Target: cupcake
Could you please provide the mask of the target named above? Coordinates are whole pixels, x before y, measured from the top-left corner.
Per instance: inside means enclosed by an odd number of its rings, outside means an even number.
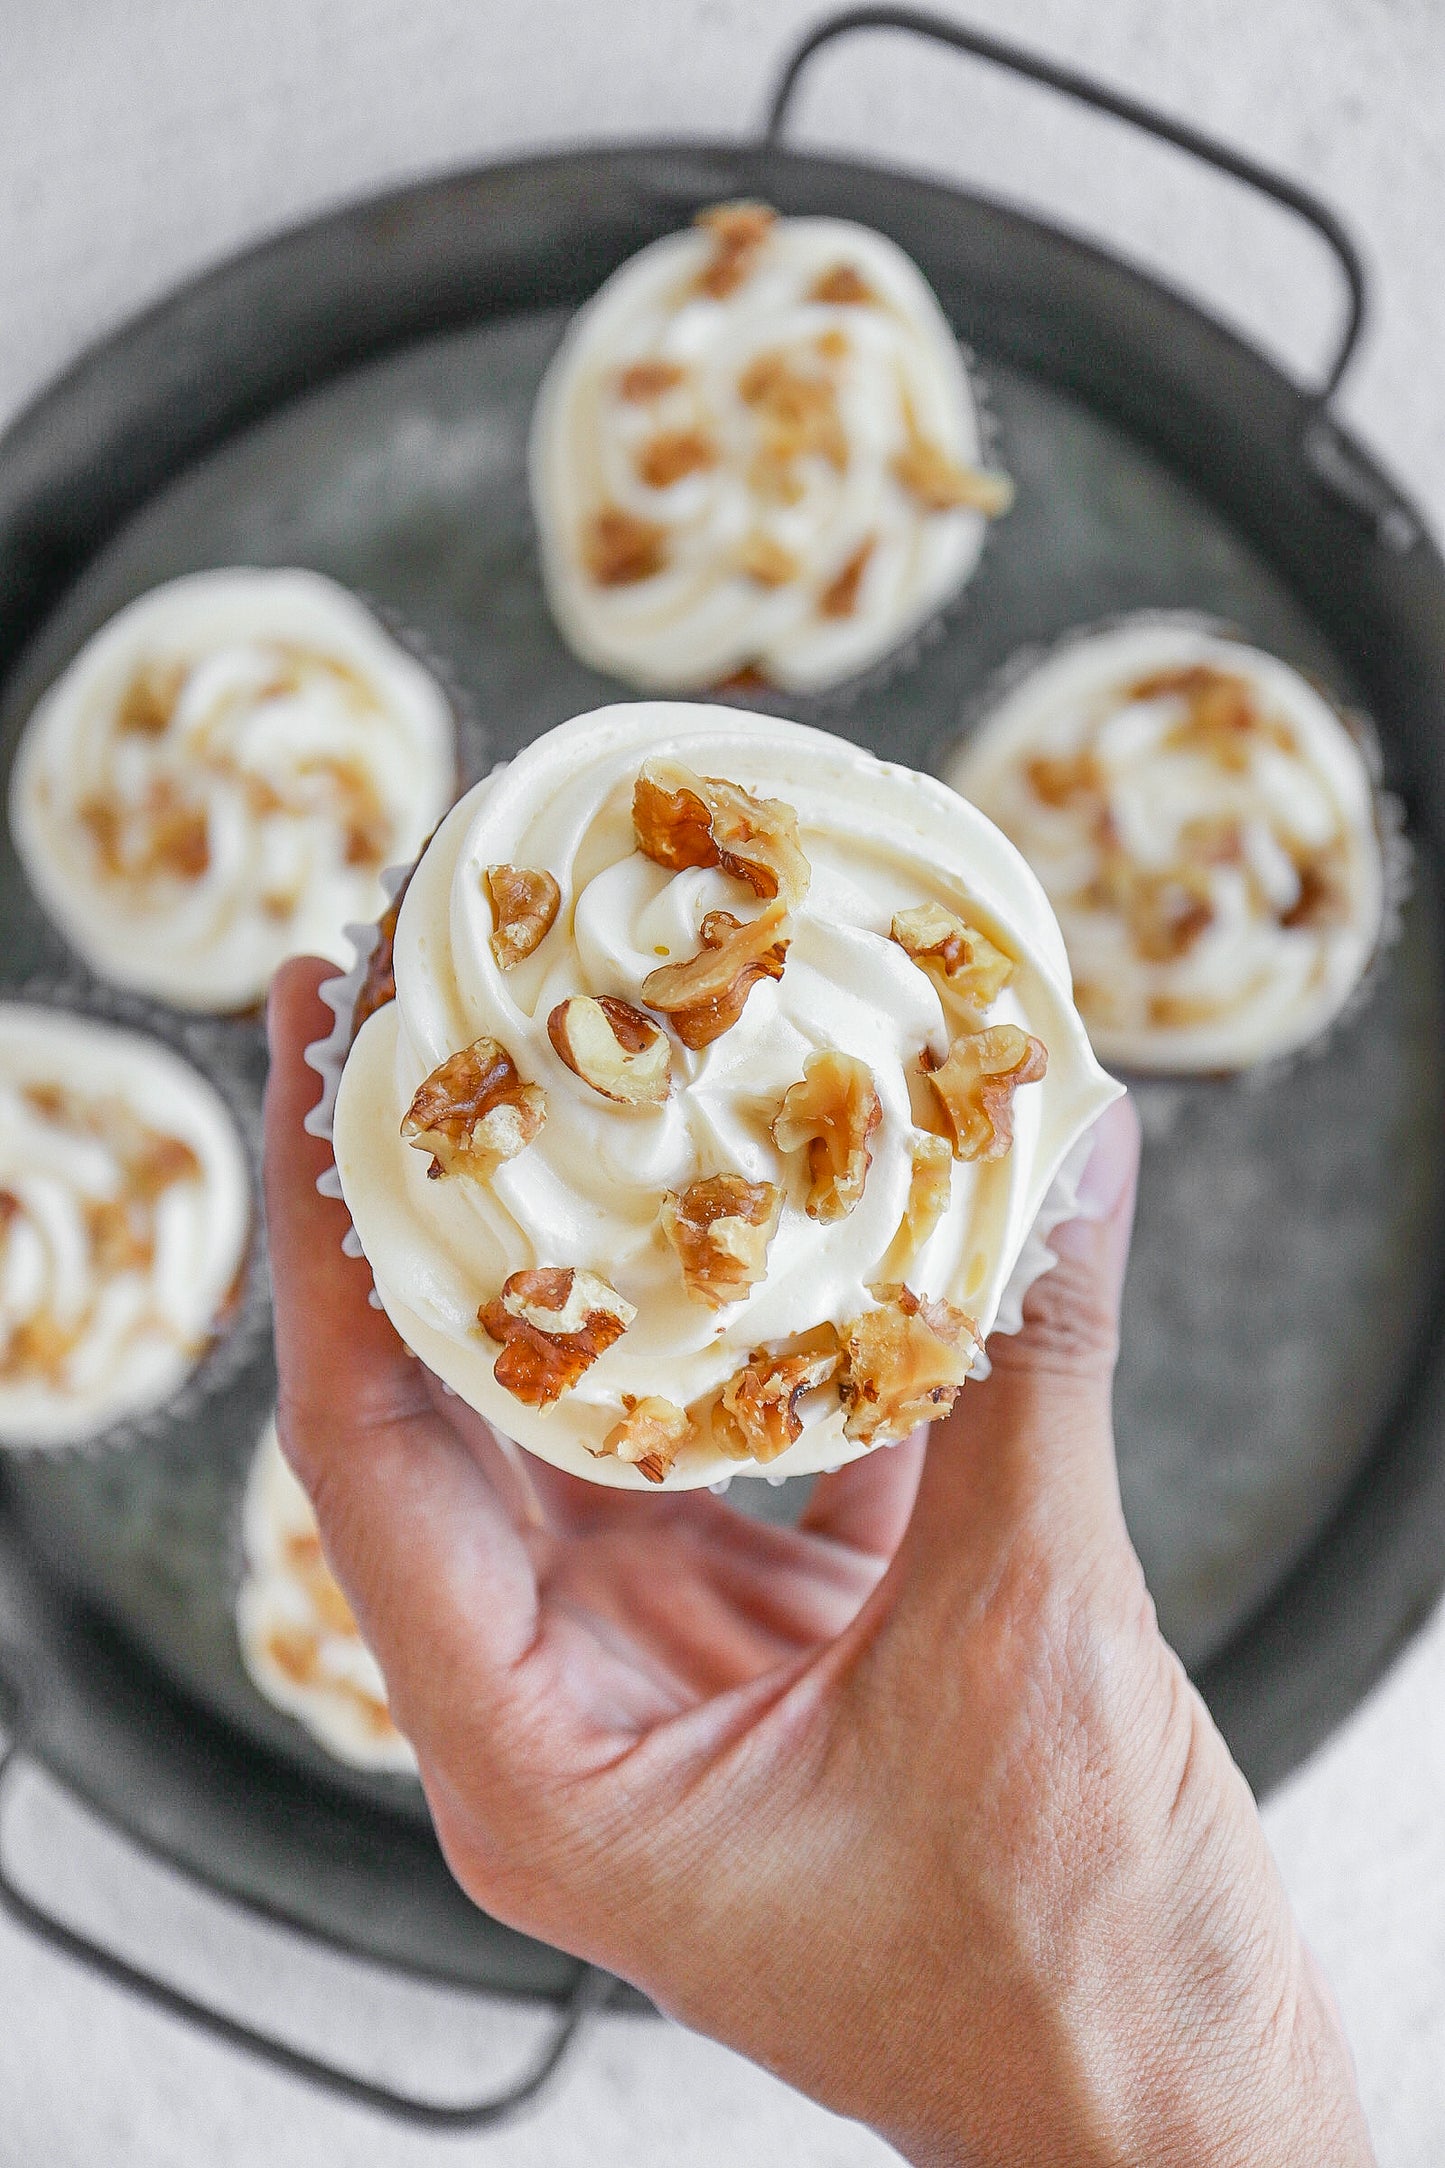
[[[176,1396],[238,1306],[252,1220],[246,1154],[224,1101],[198,1071],[163,1043],[111,1024],[27,1003],[0,1004],[0,1446],[56,1448],[98,1439],[124,1421],[159,1409]]]
[[[1356,995],[1386,930],[1394,880],[1369,738],[1312,684],[1281,660],[1192,620],[1149,617],[1074,637],[1015,684],[947,768],[949,782],[1011,837],[1044,885],[1065,936],[1078,1006],[1100,1059],[1129,1071],[1182,1074],[1242,1072],[1316,1043]]]
[[[413,1752],[390,1718],[383,1677],[325,1560],[310,1502],[281,1455],[273,1422],[268,1422],[255,1454],[245,1493],[243,1523],[246,1572],[237,1599],[237,1632],[246,1667],[257,1689],[274,1705],[301,1722],[327,1752],[351,1766],[407,1773],[416,1770]]]
[[[275,968],[291,953],[313,951],[345,960],[344,925],[374,918],[381,905],[380,868],[414,855],[456,793],[455,719],[440,683],[348,591],[312,572],[238,569],[201,573],[162,585],[122,610],[83,649],[33,712],[20,745],[11,788],[11,826],[29,882],[69,942],[98,977],[191,1011],[235,1012],[260,1002]]]
[[[597,711],[551,731],[459,801],[414,869],[389,936],[333,995],[339,1031],[313,1059],[340,1081],[319,1122],[333,1137],[337,1179],[382,1305],[411,1349],[502,1432],[556,1465],[609,1485],[694,1487],[741,1472],[788,1476],[843,1464],[946,1412],[973,1369],[1059,1169],[1117,1088],[1098,1067],[1069,996],[1064,950],[1042,891],[1005,838],[937,782],[801,725],[714,707],[641,702]]]
[[[810,694],[836,688],[898,648],[956,597],[978,562],[988,521],[1012,501],[1007,478],[983,470],[980,420],[964,363],[934,294],[910,258],[884,236],[851,222],[819,217],[781,218],[760,204],[727,204],[702,212],[692,228],[653,243],[623,265],[575,319],[539,391],[530,447],[531,488],[547,594],[561,632],[583,660],[646,691],[704,690],[739,682]]]

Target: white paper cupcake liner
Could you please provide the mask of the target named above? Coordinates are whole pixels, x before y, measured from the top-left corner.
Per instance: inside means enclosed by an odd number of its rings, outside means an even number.
[[[246,1165],[251,1216],[248,1238],[230,1302],[191,1370],[171,1392],[154,1404],[122,1412],[85,1436],[45,1441],[0,1438],[0,1455],[50,1460],[96,1457],[163,1439],[197,1422],[208,1405],[225,1396],[239,1374],[266,1344],[270,1330],[270,1290],[262,1211],[260,1106],[239,1078],[227,1044],[235,1029],[211,1019],[185,1021],[163,1005],[89,981],[41,979],[4,990],[3,1003],[38,1007],[123,1029],[152,1040],[186,1063],[210,1087],[231,1118]]]

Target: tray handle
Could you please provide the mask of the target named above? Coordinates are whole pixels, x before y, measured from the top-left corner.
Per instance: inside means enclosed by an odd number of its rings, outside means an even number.
[[[9,1734],[0,1745],[0,1905],[16,1922],[80,1965],[182,2020],[324,2090],[411,2125],[438,2130],[469,2131],[498,2126],[540,2093],[572,2049],[588,2014],[605,2003],[613,1983],[608,1975],[582,1962],[547,2039],[530,2068],[509,2088],[483,2099],[457,2103],[438,2103],[366,2080],[206,2004],[99,1943],[47,1910],[14,1881],[4,1857],[3,1820],[7,1788],[23,1758],[22,1694],[0,1674],[0,1719]]]

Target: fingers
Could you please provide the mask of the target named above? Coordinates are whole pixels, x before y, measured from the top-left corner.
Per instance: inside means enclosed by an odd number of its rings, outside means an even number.
[[[881,1560],[891,1558],[908,1526],[924,1464],[926,1433],[921,1429],[895,1447],[873,1452],[832,1474],[820,1476],[799,1523],[800,1528]]]

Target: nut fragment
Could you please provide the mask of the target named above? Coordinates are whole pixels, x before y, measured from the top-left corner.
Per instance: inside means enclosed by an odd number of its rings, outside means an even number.
[[[663,1198],[661,1228],[678,1255],[687,1291],[716,1309],[742,1299],[765,1273],[767,1252],[779,1219],[782,1192],[773,1184],[753,1182],[737,1174],[724,1174],[695,1181],[680,1193],[669,1193]]]
[[[679,761],[662,759],[644,763],[634,790],[633,821],[637,849],[672,872],[696,866],[718,866],[767,900],[780,896],[790,910],[799,906],[811,881],[809,864],[799,845],[796,813],[785,801],[761,798],[721,778],[700,777]]]
[[[637,1397],[623,1394],[624,1417],[605,1435],[599,1454],[614,1455],[637,1467],[647,1480],[661,1485],[675,1461],[678,1451],[693,1429],[691,1418],[673,1402],[658,1396]]]
[[[828,1382],[837,1372],[841,1358],[836,1331],[826,1325],[785,1352],[754,1351],[750,1359],[725,1385],[712,1414],[712,1437],[719,1448],[730,1457],[768,1463],[788,1449],[803,1432],[803,1420],[797,1405],[804,1395]]]
[[[917,1297],[906,1285],[894,1284],[870,1288],[880,1307],[864,1313],[846,1329],[840,1395],[849,1411],[844,1427],[845,1437],[873,1446],[898,1442],[920,1423],[935,1421],[950,1411],[966,1379],[979,1343],[975,1321],[948,1302]]]
[[[912,1145],[912,1167],[909,1192],[900,1224],[882,1266],[887,1275],[902,1274],[934,1232],[951,1200],[953,1155],[949,1142],[944,1138],[918,1131]]]
[[[691,473],[709,470],[718,463],[719,454],[714,438],[699,428],[661,430],[639,448],[635,460],[637,475],[646,486],[660,490],[668,488]]]
[[[694,222],[711,234],[715,246],[711,257],[694,282],[698,291],[715,299],[727,298],[752,274],[758,255],[777,221],[777,214],[768,206],[758,202],[740,201],[708,207],[698,213]]]
[[[739,549],[738,569],[757,585],[773,588],[789,584],[799,577],[802,567],[799,559],[771,536],[760,530],[752,530]]]
[[[875,302],[878,297],[856,266],[846,262],[840,262],[821,274],[811,288],[809,298],[817,302],[835,305],[865,305]]]
[[[585,568],[596,585],[606,587],[635,584],[650,579],[663,570],[667,562],[668,529],[658,523],[647,520],[616,506],[605,506],[597,510],[585,524],[581,538],[581,555]]]
[[[463,1174],[484,1180],[502,1163],[518,1154],[539,1135],[546,1117],[546,1099],[541,1087],[523,1081],[509,1052],[495,1039],[484,1035],[440,1064],[421,1084],[401,1125],[401,1136],[415,1148],[432,1153],[429,1178]]]
[[[636,1308],[596,1273],[571,1267],[545,1267],[515,1272],[504,1283],[500,1295],[478,1309],[478,1320],[484,1331],[503,1347],[492,1369],[496,1381],[526,1405],[545,1408],[573,1387],[603,1352],[621,1336],[636,1315]]]
[[[818,614],[826,620],[848,619],[856,613],[862,580],[876,546],[876,538],[868,536],[857,546],[819,597],[817,605]]]
[[[933,981],[947,1006],[955,1003],[975,1025],[1013,977],[1014,962],[987,937],[957,914],[931,902],[912,910],[894,914],[890,936]]]
[[[699,952],[685,963],[665,965],[648,975],[640,990],[646,1005],[667,1015],[685,1046],[696,1051],[712,1043],[736,1023],[756,982],[763,979],[781,979],[790,942],[790,921],[783,903],[775,900],[752,921],[742,922],[723,910],[708,913],[701,923]]]
[[[1011,1023],[962,1034],[952,1042],[947,1059],[938,1065],[927,1048],[921,1059],[951,1133],[954,1158],[969,1161],[991,1161],[1006,1155],[1013,1142],[1013,1095],[1019,1086],[1041,1080],[1047,1069],[1047,1051],[1042,1042]]]
[[[882,1107],[871,1072],[863,1061],[835,1050],[822,1050],[805,1058],[803,1079],[789,1087],[771,1126],[772,1139],[786,1153],[806,1147],[810,1184],[805,1207],[808,1217],[830,1223],[849,1214],[860,1201],[872,1155],[867,1141],[882,1120]]]
[[[550,873],[502,864],[486,867],[485,882],[494,913],[495,927],[490,944],[499,969],[509,970],[534,952],[554,924],[561,901],[559,885]]]
[[[1014,485],[1007,475],[964,465],[950,456],[939,444],[923,435],[910,408],[905,409],[905,444],[892,461],[892,470],[900,485],[931,513],[967,507],[989,518],[998,518],[1009,510],[1014,500]]]
[[[624,402],[634,404],[649,404],[685,382],[688,372],[684,365],[657,357],[642,359],[627,366],[621,371],[617,381],[617,396]]]
[[[1127,699],[1141,703],[1170,695],[1185,701],[1185,715],[1163,741],[1170,749],[1200,751],[1231,772],[1246,772],[1255,747],[1268,741],[1291,753],[1298,751],[1294,734],[1287,723],[1262,711],[1255,687],[1245,678],[1203,662],[1159,671],[1134,681],[1127,689]]]
[[[738,396],[757,416],[759,437],[753,481],[761,496],[790,497],[787,477],[797,461],[818,457],[840,475],[849,467],[850,447],[838,401],[838,384],[829,370],[799,364],[829,358],[815,350],[775,348],[756,354],[738,378]]]
[[[551,1043],[565,1064],[603,1097],[625,1105],[659,1105],[667,1098],[671,1084],[671,1049],[665,1033],[651,1018],[629,1003],[613,997],[574,996],[557,1005],[548,1016],[547,1029]]]

